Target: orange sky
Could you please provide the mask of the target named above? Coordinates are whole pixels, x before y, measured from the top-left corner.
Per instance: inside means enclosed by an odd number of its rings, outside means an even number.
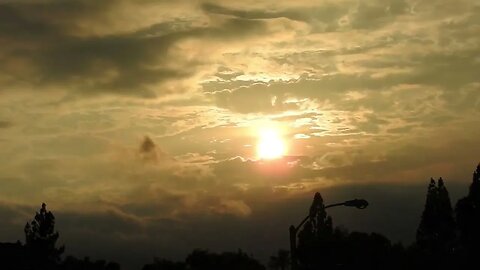
[[[261,1],[125,1],[72,0],[68,1],[0,1],[0,157],[0,218],[7,216],[5,229],[0,229],[0,241],[22,238],[21,226],[44,200],[58,216],[68,248],[80,254],[88,249],[80,239],[94,237],[116,243],[98,253],[117,258],[133,243],[150,251],[134,258],[153,257],[158,252],[177,257],[189,251],[194,243],[220,249],[235,246],[235,232],[249,235],[239,243],[263,256],[285,244],[280,228],[267,232],[272,224],[287,228],[289,220],[296,220],[316,190],[335,198],[370,195],[380,201],[386,200],[374,187],[405,196],[417,194],[410,207],[413,224],[423,203],[423,187],[432,176],[442,176],[461,196],[479,159],[480,117],[480,27],[480,2],[471,0],[410,1],[406,0]],[[285,147],[284,158],[271,161],[258,160],[258,144],[263,128],[275,126]],[[206,237],[215,234],[206,224],[216,224],[218,231],[230,226],[233,231],[228,241],[191,238],[169,250],[172,241],[196,223]],[[355,222],[340,213],[339,221],[348,227],[363,228],[366,223],[382,228],[373,214]],[[260,248],[254,244],[257,232],[249,224],[257,224],[273,246]],[[400,227],[398,239],[408,239],[409,232]],[[150,241],[151,236],[161,232],[170,236]],[[178,229],[170,232],[168,224],[177,224]],[[373,213],[388,212],[387,207],[381,207]],[[262,220],[261,215],[270,215],[273,220]]]

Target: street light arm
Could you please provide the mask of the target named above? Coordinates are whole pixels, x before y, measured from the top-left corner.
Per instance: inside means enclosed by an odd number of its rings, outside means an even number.
[[[331,204],[324,207],[324,209],[339,206],[355,207],[358,209],[364,209],[368,206],[368,202],[366,200],[362,199],[353,199],[355,200],[351,200],[340,203]],[[307,215],[301,222],[298,226],[295,227],[295,231],[297,231],[303,226],[305,222],[309,219],[310,215]]]
[[[296,228],[295,226],[295,231],[298,231],[308,219],[309,219],[310,215],[307,215],[301,222]]]
[[[324,207],[324,209],[325,209],[338,206],[346,205],[346,202],[342,202],[342,203],[331,204]]]
[[[297,231],[302,227],[305,222],[309,219],[310,215],[307,215],[295,229]],[[337,206],[345,205],[346,202],[341,203],[331,204],[324,207],[324,209],[325,209]]]
[[[305,217],[297,227],[293,225],[289,226],[290,242],[291,265],[291,270],[297,270],[297,264],[296,257],[297,259],[296,251],[297,247],[296,243],[298,230],[299,230],[310,217],[310,214]],[[355,207],[359,209],[365,209],[368,205],[368,201],[361,199],[355,199],[340,203],[332,204],[323,207],[323,209],[329,208],[337,206],[344,206]],[[315,196],[321,198],[318,192]],[[315,204],[315,198],[313,207],[315,207],[319,204]],[[313,209],[314,213],[317,213],[316,209]],[[312,209],[311,212],[312,214]]]

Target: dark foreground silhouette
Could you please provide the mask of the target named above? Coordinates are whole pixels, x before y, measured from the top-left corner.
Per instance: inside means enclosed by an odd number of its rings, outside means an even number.
[[[279,250],[277,254],[271,256],[268,265],[268,269],[281,270],[292,269],[296,270],[337,269],[472,269],[478,268],[477,258],[480,254],[480,164],[476,168],[467,196],[459,200],[453,209],[443,178],[437,180],[431,179],[427,189],[425,205],[417,230],[415,243],[405,248],[400,242],[392,244],[389,239],[378,233],[349,232],[345,229],[333,226],[332,218],[328,216],[320,193],[316,194],[314,201],[315,211],[310,211],[309,216],[298,230],[298,234],[295,238],[294,259],[288,250]],[[19,270],[115,270],[121,269],[118,263],[101,260],[92,261],[88,258],[80,259],[71,256],[61,259],[66,247],[57,247],[56,243],[60,235],[55,229],[55,218],[52,212],[48,211],[44,203],[41,208],[35,215],[34,219],[26,224],[24,229],[26,240],[25,245],[18,241],[14,243],[0,243],[0,269]],[[235,252],[212,253],[206,250],[197,249],[188,255],[185,260],[176,262],[161,258],[157,258],[143,266],[142,270],[261,270],[266,268],[253,258],[240,250]]]
[[[246,269],[257,270],[262,270],[266,268],[260,264],[260,263],[240,250],[237,252],[224,252],[220,254],[211,253],[205,250],[194,250],[185,260],[185,262],[174,262],[163,259],[155,259],[153,263],[145,265],[141,270],[183,270],[187,269],[206,270],[221,270],[225,269],[238,270]]]
[[[480,256],[480,164],[473,174],[473,179],[467,196],[459,200],[454,211],[443,179],[431,179],[427,189],[425,207],[417,231],[415,243],[408,247],[404,247],[399,243],[393,244],[386,237],[376,233],[351,232],[333,227],[331,218],[327,214],[323,206],[307,221],[298,235],[298,244],[296,251],[298,269],[468,269],[469,265],[478,265],[476,256]]]

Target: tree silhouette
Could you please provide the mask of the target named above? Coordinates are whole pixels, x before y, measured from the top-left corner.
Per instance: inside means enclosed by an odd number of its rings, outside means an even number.
[[[150,264],[147,264],[143,266],[142,270],[184,270],[187,268],[186,267],[185,263],[181,262],[175,262],[168,260],[164,259],[154,258],[154,262]]]
[[[460,235],[460,243],[462,248],[469,260],[476,260],[475,256],[480,253],[480,164],[479,164],[473,174],[472,182],[470,186],[468,195],[458,201],[455,209],[457,222]]]
[[[430,252],[436,252],[447,253],[452,250],[455,237],[455,222],[453,216],[453,212],[448,191],[442,178],[438,178],[437,186],[434,179],[432,178],[428,187],[425,206],[417,232],[416,239],[416,243],[420,248]]]
[[[290,252],[286,250],[281,249],[277,252],[277,256],[271,256],[268,264],[270,269],[275,270],[286,270],[290,264]]]
[[[205,250],[196,249],[187,257],[185,261],[188,269],[195,270],[222,270],[226,269],[233,270],[265,270],[265,267],[263,266],[256,260],[240,250],[237,252],[224,252],[220,254],[211,253]]]
[[[388,269],[393,270],[398,269],[466,269],[478,261],[477,257],[480,252],[480,163],[474,172],[468,195],[457,202],[455,209],[456,220],[455,221],[448,191],[442,178],[437,180],[431,179],[427,189],[425,205],[417,231],[415,243],[406,249],[400,244],[393,244],[384,236],[377,233],[349,232],[345,229],[333,226],[332,218],[327,214],[322,196],[316,193],[308,215],[302,222],[303,226],[298,233],[298,244],[296,254],[298,270],[329,269]],[[64,251],[64,247],[55,247],[60,234],[55,229],[55,217],[43,203],[41,209],[35,213],[34,219],[26,224],[24,230],[27,244],[23,245],[19,240],[15,243],[0,243],[0,269],[21,270],[120,270],[120,264],[103,260],[91,261],[88,257],[81,259],[69,256],[61,262],[60,256]],[[178,262],[155,258],[153,263],[144,265],[143,270],[262,270],[266,269],[258,261],[240,250],[236,252],[213,253],[206,250],[197,249],[188,255],[184,262]],[[291,254],[285,250],[279,250],[277,254],[270,257],[269,268],[273,270],[286,270],[291,260]],[[345,205],[345,203],[327,206]]]
[[[333,226],[331,217],[327,215],[323,199],[320,193],[316,192],[315,196],[309,211],[309,218],[298,234],[297,258],[300,266],[300,268],[313,269],[318,267],[319,258],[322,258],[322,262],[324,265],[328,263],[332,257],[328,255],[332,251],[333,237]]]
[[[454,244],[456,236],[455,232],[456,228],[453,211],[449,194],[444,182],[441,176],[438,180],[438,218],[438,239],[441,246],[444,250],[442,251],[449,253],[453,252]]]
[[[0,269],[7,269],[11,270],[20,269],[31,269],[30,264],[30,259],[28,255],[25,251],[25,247],[19,240],[15,243],[0,243]]]
[[[456,230],[451,203],[448,191],[445,185],[444,180],[440,177],[437,182],[432,178],[428,187],[425,205],[417,231],[416,238],[416,242],[408,249],[408,256],[410,261],[410,265],[416,269],[428,268],[447,269],[455,266],[455,260]]]
[[[437,210],[438,192],[435,181],[432,177],[430,183],[427,190],[426,200],[424,210],[422,214],[421,219],[419,226],[417,230],[416,238],[416,242],[419,246],[423,247],[428,248],[435,245],[435,241],[437,237],[436,227],[438,208]]]
[[[339,227],[333,228],[332,218],[327,215],[321,194],[317,193],[310,209],[308,219],[302,229],[298,234],[299,242],[296,252],[298,260],[298,268],[303,270],[326,269],[403,269],[404,263],[404,250],[402,246],[398,244],[392,246],[391,242],[383,235],[376,233],[349,232]]]
[[[60,256],[64,251],[64,247],[57,248],[56,243],[59,237],[59,233],[55,229],[55,218],[52,212],[46,210],[46,203],[42,203],[41,209],[35,215],[33,220],[25,225],[24,230],[26,238],[26,247],[31,257],[33,262],[37,263],[41,267],[45,267],[56,263],[60,260]]]
[[[79,259],[76,258],[72,256],[68,256],[61,264],[59,268],[59,269],[64,270],[120,270],[120,266],[118,263],[112,262],[106,262],[105,260],[101,260],[91,261],[89,257],[85,257],[83,260]]]
[[[323,199],[320,193],[318,192],[314,195],[314,200],[310,208],[310,215],[309,219],[313,226],[312,227],[314,235],[318,236],[332,234],[332,220],[330,216],[327,216]]]

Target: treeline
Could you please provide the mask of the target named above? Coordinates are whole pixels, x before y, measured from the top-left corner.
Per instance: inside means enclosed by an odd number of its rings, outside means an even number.
[[[22,244],[19,240],[15,243],[0,243],[0,269],[17,270],[120,270],[120,265],[115,262],[107,262],[104,260],[91,261],[87,256],[83,259],[79,259],[72,256],[68,256],[62,260],[61,257],[65,250],[64,246],[59,247],[55,246],[60,234],[55,229],[55,217],[51,211],[47,211],[45,202],[43,203],[40,210],[35,214],[34,218],[31,222],[27,222],[24,228],[26,243]]]
[[[374,233],[349,232],[340,228],[333,228],[332,220],[325,211],[322,200],[320,210],[310,217],[298,234],[298,244],[292,264],[298,269],[406,269],[466,269],[477,263],[480,252],[480,164],[473,173],[473,179],[467,196],[458,201],[453,210],[448,191],[442,178],[437,180],[431,179],[427,189],[426,202],[416,234],[416,240],[412,245],[405,247],[399,243],[393,243],[384,236]]]
[[[237,252],[225,252],[218,254],[209,252],[205,250],[201,250],[197,249],[187,256],[184,262],[175,262],[168,260],[155,258],[153,262],[144,266],[141,270],[185,270],[189,269],[196,270],[223,270],[227,269],[232,270],[242,270],[246,269],[251,270],[263,270],[266,268],[253,258],[240,250]]]
[[[425,205],[417,231],[415,243],[406,247],[399,243],[393,243],[383,235],[375,233],[349,232],[345,229],[333,226],[332,218],[326,213],[321,195],[316,196],[312,207],[308,219],[298,233],[297,244],[292,253],[280,249],[277,254],[271,256],[266,268],[255,259],[241,250],[234,252],[215,253],[198,249],[189,254],[184,261],[173,261],[155,257],[152,262],[144,265],[142,270],[263,270],[267,268],[275,270],[358,269],[385,269],[394,270],[399,269],[469,269],[476,265],[480,254],[480,163],[474,172],[467,196],[459,200],[453,209],[444,180],[441,178],[436,181],[431,179],[427,189]],[[33,220],[25,225],[26,243],[0,243],[0,269],[25,270],[121,270],[119,263],[102,260],[93,261],[88,258],[80,259],[71,256],[61,259],[66,248],[55,245],[60,235],[55,230],[55,218],[43,203],[41,209],[35,215]]]

